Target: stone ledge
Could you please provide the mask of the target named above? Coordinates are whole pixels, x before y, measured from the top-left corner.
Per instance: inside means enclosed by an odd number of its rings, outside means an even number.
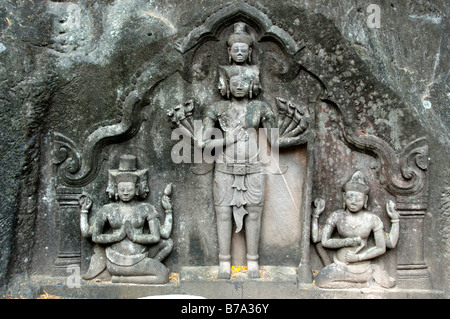
[[[243,267],[232,267],[232,272],[230,280],[224,279],[217,279],[219,267],[217,266],[206,266],[204,267],[184,267],[181,269],[180,278],[181,282],[203,281],[240,282],[291,282],[296,283],[297,279],[297,269],[294,267],[272,266],[260,266],[260,278],[248,278],[246,269]]]
[[[313,284],[297,284],[295,268],[287,267],[262,267],[262,275],[260,279],[251,279],[246,276],[245,272],[239,273],[228,280],[215,278],[219,267],[186,267],[181,270],[179,280],[160,285],[116,284],[106,281],[87,281],[81,280],[79,288],[71,288],[67,286],[66,278],[45,277],[33,276],[30,284],[37,286],[39,293],[71,299],[125,299],[169,297],[190,299],[194,298],[223,299],[441,299],[445,298],[445,292],[436,290],[405,289],[395,288],[391,289],[375,288],[351,289],[325,289],[319,288]],[[268,276],[269,272],[272,276]]]

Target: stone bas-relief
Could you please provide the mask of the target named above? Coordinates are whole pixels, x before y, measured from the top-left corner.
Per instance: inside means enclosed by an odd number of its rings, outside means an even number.
[[[171,253],[174,244],[170,237],[172,229],[172,206],[170,201],[171,185],[167,187],[161,200],[165,213],[165,218],[162,226],[155,208],[152,204],[138,202],[138,197],[145,198],[148,192],[147,170],[136,170],[136,157],[129,155],[122,155],[120,159],[119,168],[109,170],[109,178],[107,191],[110,197],[118,202],[105,205],[89,221],[89,211],[92,205],[92,200],[85,194],[80,199],[81,212],[80,223],[81,231],[84,238],[91,238],[97,246],[91,260],[89,270],[82,278],[87,279],[93,279],[106,270],[110,274],[112,283],[159,284],[169,282],[169,271],[161,262]]]
[[[226,100],[207,106],[200,135],[192,130],[192,126],[182,122],[191,110],[192,104],[186,103],[185,107],[179,106],[168,113],[173,122],[185,129],[195,141],[196,148],[215,150],[214,159],[215,164],[213,186],[214,202],[217,219],[217,231],[219,246],[219,279],[229,279],[231,272],[231,246],[233,222],[236,226],[236,234],[245,228],[246,257],[249,277],[260,278],[259,261],[259,246],[265,191],[266,175],[269,171],[265,169],[258,139],[265,138],[256,131],[261,127],[265,129],[268,142],[272,150],[271,165],[278,161],[276,150],[280,147],[287,147],[300,144],[303,139],[309,120],[308,109],[298,107],[281,98],[276,99],[277,105],[285,111],[279,117],[267,103],[254,99],[260,91],[259,67],[251,64],[254,39],[246,32],[246,23],[236,22],[232,33],[227,39],[229,66],[219,66],[219,92]],[[209,137],[217,124],[220,128],[223,138]],[[283,131],[279,134],[281,126]]]
[[[320,242],[323,247],[336,250],[333,256],[333,263],[327,265],[319,272],[315,278],[316,285],[323,288],[347,288],[370,287],[373,280],[383,288],[392,288],[396,283],[380,266],[374,267],[371,260],[384,254],[387,248],[395,248],[398,240],[399,232],[399,215],[395,209],[395,204],[391,201],[386,204],[386,210],[391,220],[392,225],[389,233],[385,233],[383,224],[379,217],[367,211],[368,198],[370,190],[364,179],[362,173],[357,171],[345,185],[343,198],[344,204],[344,209],[333,212],[328,216],[320,236],[318,225],[319,216],[323,212],[325,203],[322,198],[315,201],[316,206],[312,219],[312,239],[316,244]],[[375,243],[373,247],[368,246],[368,238],[373,232]],[[332,238],[332,233],[337,228],[339,238]]]
[[[441,233],[434,230],[447,227],[435,201],[429,201],[428,188],[435,198],[440,193],[437,178],[446,168],[436,160],[436,142],[422,123],[407,89],[397,93],[388,68],[371,68],[372,54],[380,54],[384,35],[397,29],[393,21],[383,18],[383,32],[358,32],[361,37],[369,37],[376,50],[352,42],[345,30],[364,14],[365,9],[336,4],[353,21],[347,25],[332,8],[322,15],[319,7],[284,0],[282,5],[270,1],[234,0],[220,5],[194,0],[194,5],[171,0],[167,2],[135,0],[132,5],[119,0],[87,5],[87,1],[40,3],[33,30],[23,47],[30,51],[24,61],[2,62],[14,77],[0,85],[14,84],[6,101],[12,110],[23,104],[25,110],[17,122],[28,126],[23,142],[26,155],[14,250],[9,268],[20,274],[73,279],[68,270],[80,269],[81,289],[46,285],[45,292],[60,291],[92,297],[102,291],[118,297],[177,292],[212,297],[238,298],[275,296],[295,298],[425,296],[440,295],[444,270],[439,243]],[[416,77],[413,66],[394,58],[400,52],[414,53],[392,38],[394,63],[389,67],[405,66],[402,75]],[[14,56],[7,34],[26,24],[9,17],[11,23],[2,42],[0,59]],[[191,147],[179,163],[171,159],[178,145],[173,132],[184,134]],[[47,33],[41,41],[28,43],[44,26]],[[201,163],[183,160],[200,152],[203,156]],[[437,111],[438,102],[430,100],[433,107],[425,112]],[[16,73],[15,65],[23,65],[23,72]],[[400,12],[398,5],[386,9]],[[84,39],[75,46],[71,40]],[[413,84],[415,93],[422,90]]]

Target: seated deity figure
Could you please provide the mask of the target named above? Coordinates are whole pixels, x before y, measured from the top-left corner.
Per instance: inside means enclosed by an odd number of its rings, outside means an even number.
[[[91,227],[88,220],[88,213],[93,203],[87,196],[80,200],[82,214],[80,221],[83,237],[92,237],[93,242],[104,248],[104,250],[98,247],[93,250],[97,253],[92,257],[88,276],[84,275],[84,278],[100,273],[106,268],[110,275],[112,283],[160,284],[169,282],[169,271],[162,263],[172,250],[173,242],[170,236],[172,228],[172,215],[170,199],[171,185],[169,184],[162,199],[162,205],[165,209],[165,220],[162,227],[157,212],[153,205],[138,201],[137,197],[146,197],[148,192],[147,179],[147,170],[136,170],[136,157],[129,155],[122,155],[120,161],[118,169],[109,170],[109,179],[107,192],[117,201],[103,206],[96,214]]]
[[[371,260],[384,254],[387,248],[394,248],[397,244],[399,232],[399,215],[395,209],[395,204],[390,200],[386,205],[386,209],[391,221],[392,226],[389,234],[385,233],[381,219],[367,210],[368,195],[370,190],[361,172],[357,171],[344,186],[344,209],[333,212],[329,215],[322,230],[321,243],[323,247],[336,250],[333,257],[333,262],[321,269],[315,278],[315,284],[322,288],[360,288],[370,286],[373,280],[384,288],[392,288],[395,284],[394,279],[388,276],[385,270],[371,264]],[[313,242],[319,242],[318,220],[319,215],[324,211],[324,200],[317,200],[318,206],[313,213],[312,224],[312,234]],[[372,232],[376,244],[372,247],[368,247],[368,239]],[[332,234],[336,228],[340,238],[332,238]]]

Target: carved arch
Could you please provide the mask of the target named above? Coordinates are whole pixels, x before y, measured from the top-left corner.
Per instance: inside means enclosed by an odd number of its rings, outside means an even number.
[[[294,58],[305,46],[301,41],[297,41],[294,37],[281,27],[273,23],[267,14],[268,10],[260,5],[253,6],[244,2],[237,2],[224,7],[218,7],[216,11],[204,19],[203,24],[190,31],[187,36],[178,43],[177,47],[178,51],[184,55],[186,60],[184,73],[182,74],[186,81],[191,82],[191,77],[186,68],[191,64],[194,55],[197,48],[208,41],[219,41],[219,36],[224,29],[235,22],[241,21],[244,22],[253,28],[258,36],[255,40],[259,42],[271,41],[278,45],[282,52],[287,56],[289,63],[287,71],[282,75],[286,78],[291,79],[298,75],[301,65],[295,62]]]
[[[195,47],[208,40],[218,40],[218,36],[224,28],[234,22],[242,21],[255,28],[260,37],[257,41],[263,41],[269,39],[279,44],[280,46],[288,55],[293,56],[301,50],[303,46],[295,41],[293,37],[287,32],[278,26],[273,24],[271,20],[263,11],[268,11],[261,6],[260,10],[246,3],[237,3],[226,7],[215,12],[205,19],[204,23],[191,31],[183,40],[179,45],[178,49],[181,53],[185,54]]]

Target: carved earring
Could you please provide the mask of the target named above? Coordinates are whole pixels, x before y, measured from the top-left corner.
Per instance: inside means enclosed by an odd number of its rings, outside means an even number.
[[[368,205],[368,196],[367,195],[365,196],[364,209],[367,209]]]
[[[227,97],[227,99],[230,99],[230,88],[229,81],[226,81],[226,85],[227,93],[226,91]]]
[[[345,191],[343,194],[343,209],[345,210],[346,209],[345,196]]]
[[[253,81],[250,82],[249,91],[249,98],[252,99],[253,95]]]
[[[250,65],[252,61],[251,54],[252,56],[252,51],[253,50],[249,49],[248,60],[248,61]]]

